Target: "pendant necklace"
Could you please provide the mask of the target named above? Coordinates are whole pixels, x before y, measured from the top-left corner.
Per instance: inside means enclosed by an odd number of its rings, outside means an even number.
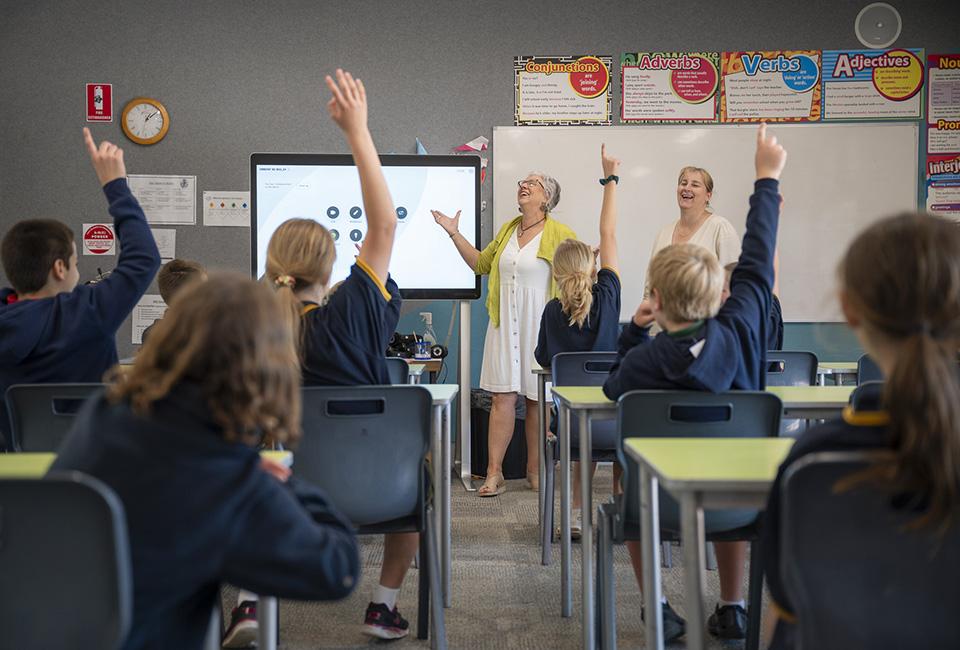
[[[518,230],[519,236],[523,236],[524,232],[528,230],[546,219],[546,214],[544,217],[537,221],[532,224],[525,229],[522,225],[522,220],[520,225],[518,225]]]

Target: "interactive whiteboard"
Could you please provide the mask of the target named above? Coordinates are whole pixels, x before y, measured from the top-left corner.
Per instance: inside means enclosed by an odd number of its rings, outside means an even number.
[[[519,214],[516,204],[517,181],[534,170],[553,176],[561,185],[561,200],[551,216],[573,228],[580,239],[594,246],[599,244],[598,221],[602,198],[600,144],[606,142],[608,153],[621,158],[617,230],[623,294],[621,320],[630,319],[641,299],[648,264],[657,230],[679,218],[676,196],[678,171],[687,164],[705,168],[716,181],[711,203],[716,213],[732,221],[742,239],[749,198],[753,189],[757,124],[729,125],[675,125],[604,127],[493,127],[494,231]],[[793,321],[829,321],[842,319],[836,295],[836,266],[854,235],[881,216],[918,208],[918,123],[773,124],[768,126],[789,152],[780,187],[786,201],[780,221],[778,240],[780,255],[780,295],[785,319]]]

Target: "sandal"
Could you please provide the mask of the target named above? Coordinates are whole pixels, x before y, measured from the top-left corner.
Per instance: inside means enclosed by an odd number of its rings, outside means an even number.
[[[539,492],[539,473],[527,471],[526,476],[526,487],[536,492]]]
[[[506,491],[506,487],[504,478],[502,472],[487,477],[482,486],[478,489],[477,493],[479,497],[489,497],[496,496]]]

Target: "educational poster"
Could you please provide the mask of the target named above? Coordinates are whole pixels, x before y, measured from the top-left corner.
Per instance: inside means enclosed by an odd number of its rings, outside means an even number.
[[[950,218],[956,221],[960,221],[960,153],[949,155],[927,155],[926,160],[926,183],[927,191],[926,208],[929,212],[939,214]]]
[[[158,248],[162,262],[170,261],[176,257],[176,229],[157,229],[151,228],[151,232]]]
[[[927,154],[935,154],[960,153],[960,54],[928,55],[928,65]]]
[[[621,117],[622,122],[717,122],[717,92],[719,85],[720,53],[624,53],[621,57],[621,86],[622,90]]]
[[[167,308],[167,306],[159,294],[145,294],[140,299],[134,308],[132,314],[132,343],[136,345],[142,344],[142,335],[143,331],[157,320],[162,318]]]
[[[515,125],[611,125],[610,70],[612,66],[612,56],[519,56],[514,58],[515,80]]]
[[[742,122],[819,121],[821,117],[820,51],[772,51],[768,52],[724,52],[721,58],[721,122]]]
[[[196,176],[131,175],[127,176],[129,188],[140,204],[146,216],[148,223],[165,224],[192,225],[196,224]]]
[[[204,226],[240,227],[250,227],[250,193],[245,191],[231,191],[217,192],[203,191],[203,204]]]
[[[823,120],[845,120],[918,119],[922,117],[923,104],[922,95],[924,72],[922,49],[896,49],[885,51],[869,50],[823,51],[822,75],[823,79]]]

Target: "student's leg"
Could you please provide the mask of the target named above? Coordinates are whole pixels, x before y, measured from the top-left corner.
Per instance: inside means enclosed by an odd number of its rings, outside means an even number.
[[[384,535],[384,555],[379,584],[366,610],[363,630],[366,634],[384,639],[393,639],[405,636],[409,629],[408,622],[398,613],[396,605],[397,597],[405,576],[419,547],[419,533],[395,533]]]
[[[502,465],[506,450],[513,436],[515,425],[515,407],[517,396],[516,392],[500,393],[494,392],[492,396],[492,404],[488,428],[488,463],[486,471],[487,479],[479,491],[480,495],[497,494],[502,491],[498,483],[499,476],[502,472]]]
[[[539,418],[538,401],[525,398],[526,413],[525,422],[525,432],[527,451],[527,463],[526,468],[527,476],[533,484],[534,489],[538,489],[539,479]]]
[[[718,542],[714,543],[720,587],[720,600],[728,602],[736,602],[742,600],[742,586],[744,577],[747,542]]]
[[[579,461],[572,463],[572,498],[571,509],[576,510],[581,510],[581,492],[580,463]],[[597,466],[597,462],[591,462],[591,476],[595,476]]]
[[[419,533],[401,533],[385,534],[384,539],[384,557],[380,577],[380,585],[389,589],[399,590],[406,574],[419,548]]]

